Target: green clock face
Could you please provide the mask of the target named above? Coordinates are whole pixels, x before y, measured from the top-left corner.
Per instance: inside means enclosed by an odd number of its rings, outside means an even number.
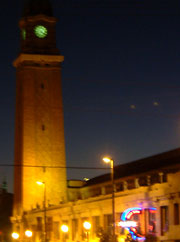
[[[22,38],[24,41],[26,38],[26,30],[24,29],[21,30]]]
[[[45,38],[46,37],[48,33],[47,28],[42,25],[37,25],[36,27],[35,25],[34,31],[35,35],[39,38]]]

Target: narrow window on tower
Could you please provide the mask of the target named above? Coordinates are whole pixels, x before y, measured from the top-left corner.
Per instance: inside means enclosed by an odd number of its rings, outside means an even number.
[[[174,205],[174,225],[179,225],[180,223],[180,214],[179,205],[180,204],[176,203]]]
[[[45,125],[43,123],[42,127],[42,131],[46,130],[45,129]]]
[[[45,88],[43,83],[41,83],[41,89],[44,89]]]

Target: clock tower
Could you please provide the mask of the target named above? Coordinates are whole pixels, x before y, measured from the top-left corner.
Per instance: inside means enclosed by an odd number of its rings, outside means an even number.
[[[46,188],[46,206],[55,205],[66,201],[66,170],[64,132],[61,82],[61,64],[64,58],[60,54],[56,46],[56,29],[55,31],[56,20],[53,16],[50,2],[47,0],[29,0],[25,5],[22,18],[19,23],[21,38],[21,47],[19,55],[13,64],[16,68],[16,110],[15,133],[15,161],[14,184],[14,217],[21,216],[26,211],[43,207],[44,197],[44,191]],[[40,181],[45,186],[38,186],[36,181]]]

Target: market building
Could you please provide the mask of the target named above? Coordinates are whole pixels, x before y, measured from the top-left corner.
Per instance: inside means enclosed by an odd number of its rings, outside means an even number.
[[[161,241],[180,241],[180,189],[179,185],[180,181],[180,149],[176,149],[171,151],[115,167],[115,178],[114,182],[115,194],[115,208],[116,234],[119,241],[124,241],[127,237],[129,231],[134,239],[144,240],[148,235]],[[49,205],[46,209],[47,217],[47,234],[49,241],[62,241],[65,235],[66,241],[83,241],[87,239],[87,232],[90,241],[98,241],[102,230],[106,233],[110,233],[112,225],[112,186],[110,173],[94,178],[86,182],[78,181],[68,181],[68,202],[53,206]],[[29,226],[34,232],[34,238],[38,238],[43,231],[44,212],[43,208],[27,211],[26,218],[29,222]],[[84,221],[88,221],[92,227],[87,231],[83,226]],[[60,230],[62,225],[67,225],[69,229],[67,234]],[[134,223],[127,226],[129,221]]]

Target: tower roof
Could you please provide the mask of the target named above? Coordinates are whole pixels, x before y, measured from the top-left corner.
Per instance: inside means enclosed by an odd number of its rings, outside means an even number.
[[[25,3],[25,5],[23,11],[23,17],[33,16],[41,14],[45,15],[50,17],[53,16],[52,6],[51,5],[50,0],[26,0]]]

